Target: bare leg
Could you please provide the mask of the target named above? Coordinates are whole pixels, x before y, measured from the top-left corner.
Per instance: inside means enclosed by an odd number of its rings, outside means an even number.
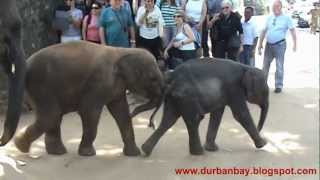
[[[206,143],[204,147],[207,151],[217,151],[218,149],[218,147],[215,141],[220,124],[222,119],[222,115],[223,115],[225,107],[224,107],[220,109],[215,111],[210,114],[210,119],[208,127],[206,139]]]
[[[170,100],[166,100],[164,105],[163,116],[161,122],[159,126],[156,130],[146,141],[142,146],[142,149],[144,153],[148,156],[151,154],[154,147],[157,143],[159,140],[169,128],[173,126],[179,117],[180,116],[178,112],[176,111],[175,107]]]
[[[108,108],[110,112],[114,118],[117,124],[120,131],[121,135],[124,145],[123,151],[124,155],[129,156],[135,156],[140,155],[140,151],[138,147],[136,146],[134,133],[132,123],[132,121],[130,117],[128,104],[125,96],[124,94],[121,98],[107,105]]]
[[[79,112],[82,122],[82,127],[83,133],[80,145],[79,144],[78,154],[82,156],[92,156],[96,154],[95,147],[94,149],[93,143],[96,137],[97,133],[97,127],[99,122],[100,116],[103,106],[104,105],[98,105],[91,103],[87,101],[83,106]]]
[[[246,102],[246,101],[241,98],[242,99],[235,99],[230,105],[234,118],[238,121],[247,132],[250,136],[254,142],[256,147],[258,148],[262,148],[265,144],[266,146],[266,141],[260,136],[258,131],[249,112]]]

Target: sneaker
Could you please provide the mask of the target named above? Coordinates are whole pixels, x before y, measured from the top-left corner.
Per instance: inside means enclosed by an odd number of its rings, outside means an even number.
[[[275,88],[274,92],[277,93],[281,93],[282,89],[280,88]]]

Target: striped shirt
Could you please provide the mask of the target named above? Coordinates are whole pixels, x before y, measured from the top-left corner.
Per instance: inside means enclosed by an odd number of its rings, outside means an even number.
[[[178,8],[177,6],[169,5],[168,3],[164,2],[163,3],[158,5],[161,11],[164,21],[165,27],[172,27],[176,26],[176,22],[175,21],[174,16]]]

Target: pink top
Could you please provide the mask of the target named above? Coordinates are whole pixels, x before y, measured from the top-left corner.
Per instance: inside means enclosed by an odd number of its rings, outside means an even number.
[[[99,32],[98,17],[94,15],[91,15],[91,20],[89,25],[87,25],[87,27],[86,40],[89,41],[100,42]],[[89,15],[86,15],[84,19],[85,22],[87,22]]]

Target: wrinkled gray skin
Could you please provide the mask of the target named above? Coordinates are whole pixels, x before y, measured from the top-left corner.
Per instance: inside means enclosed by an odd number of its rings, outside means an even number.
[[[130,49],[109,47],[83,41],[55,45],[42,49],[30,57],[27,61],[26,88],[29,99],[36,112],[36,121],[31,125],[27,127],[26,131],[16,137],[15,142],[18,149],[23,152],[28,152],[31,144],[35,140],[44,133],[46,150],[50,154],[62,154],[66,153],[66,149],[62,143],[60,126],[63,115],[70,112],[77,112],[80,116],[82,121],[83,131],[82,139],[78,151],[79,155],[88,156],[95,155],[95,150],[93,144],[97,131],[97,127],[102,109],[106,105],[115,120],[119,128],[122,138],[124,144],[123,153],[128,156],[135,156],[141,154],[135,143],[134,134],[126,96],[126,89],[130,91],[148,98],[152,97],[151,102],[159,101],[162,94],[163,80],[162,75],[153,56],[145,50],[139,49]]]
[[[0,3],[0,60],[1,68],[4,70],[8,77],[8,107],[4,127],[4,131],[0,140],[0,146],[5,145],[13,136],[18,123],[19,118],[21,114],[23,97],[24,91],[24,84],[26,64],[25,63],[23,45],[22,47],[21,20],[19,14],[17,10],[15,0],[1,0]]]
[[[160,125],[152,135],[147,140],[141,147],[147,156],[150,155],[154,147],[162,136],[177,120],[181,115],[188,129],[190,153],[196,155],[204,154],[203,148],[199,137],[198,128],[201,121],[206,113],[210,113],[210,118],[205,145],[205,149],[209,151],[216,151],[218,147],[215,142],[216,137],[225,106],[229,106],[235,119],[240,123],[250,136],[254,142],[256,147],[261,149],[267,142],[258,134],[262,128],[268,111],[269,101],[269,90],[266,78],[264,74],[261,70],[227,60],[215,59],[206,58],[206,59],[186,63],[178,67],[175,71],[171,73],[166,81],[164,96],[164,107],[162,119]],[[251,103],[259,105],[261,109],[260,120],[257,128],[254,123],[246,103],[247,101]],[[152,116],[153,117],[159,107],[157,107]],[[154,123],[151,117],[150,124]]]

